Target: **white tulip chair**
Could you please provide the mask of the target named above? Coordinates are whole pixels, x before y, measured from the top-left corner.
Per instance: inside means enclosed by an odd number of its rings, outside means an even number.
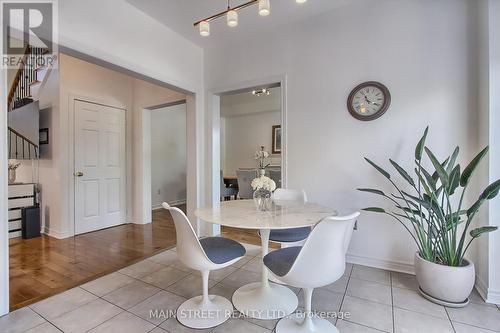
[[[276,327],[276,333],[338,333],[337,328],[327,320],[315,316],[312,311],[312,297],[314,289],[328,285],[341,278],[345,270],[345,257],[352,234],[355,221],[360,214],[357,212],[351,215],[340,217],[332,216],[324,219],[313,228],[303,247],[290,247],[274,251],[264,257],[264,263],[275,277],[285,284],[303,289],[305,301],[305,312],[293,314],[279,321]]]
[[[177,310],[177,318],[179,322],[185,326],[196,329],[204,329],[214,327],[223,323],[231,317],[233,310],[233,304],[227,299],[220,296],[208,294],[209,271],[227,267],[235,263],[245,255],[246,251],[242,245],[235,241],[221,237],[210,237],[199,239],[198,238],[186,215],[178,208],[169,206],[166,202],[161,205],[170,212],[174,221],[177,238],[177,254],[178,258],[183,264],[192,269],[200,271],[202,276],[202,295],[190,299],[181,304]]]

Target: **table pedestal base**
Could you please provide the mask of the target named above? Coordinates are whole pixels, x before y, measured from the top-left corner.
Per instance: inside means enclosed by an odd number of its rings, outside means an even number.
[[[290,316],[279,321],[276,327],[276,333],[339,333],[339,331],[332,323],[325,319],[317,318],[319,317],[314,316],[306,321],[303,313],[301,314],[294,314]]]
[[[288,288],[284,286],[271,283],[264,283],[258,282],[246,285],[236,290],[232,298],[233,303],[236,309],[245,315],[252,318],[269,320],[282,318],[291,314],[298,307],[298,299],[294,292]]]

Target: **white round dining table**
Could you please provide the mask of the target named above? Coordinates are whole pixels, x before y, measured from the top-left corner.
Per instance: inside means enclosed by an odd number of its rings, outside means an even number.
[[[299,201],[274,201],[268,211],[257,211],[253,200],[235,200],[231,201],[224,201],[212,207],[208,207],[197,210],[194,214],[202,221],[229,227],[260,230],[262,258],[268,253],[269,234],[271,230],[295,228],[313,226],[327,216],[338,215],[335,210],[317,204]],[[298,305],[298,299],[294,292],[286,286],[269,282],[269,270],[263,264],[262,277],[260,282],[248,284],[235,291],[232,298],[233,303],[236,309],[245,315],[253,318],[270,320],[285,317],[295,311]]]

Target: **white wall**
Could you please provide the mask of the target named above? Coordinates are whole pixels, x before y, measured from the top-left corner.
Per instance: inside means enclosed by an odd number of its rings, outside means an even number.
[[[470,126],[477,100],[474,84],[474,72],[477,61],[471,31],[477,22],[471,12],[472,2],[464,0],[420,1],[356,0],[338,9],[290,26],[283,26],[252,39],[226,45],[219,45],[206,51],[207,91],[215,91],[221,86],[235,85],[272,76],[286,76],[287,92],[287,149],[288,187],[293,188],[305,188],[311,201],[337,208],[342,213],[384,203],[376,198],[356,191],[356,187],[378,187],[390,191],[383,178],[361,158],[366,155],[390,170],[389,158],[393,158],[408,168],[412,167],[414,147],[425,127],[430,124],[429,144],[440,158],[449,154],[457,144],[461,146],[463,163],[471,157],[470,135],[475,135],[476,129]],[[354,233],[349,252],[349,260],[370,265],[406,271],[411,271],[415,248],[410,237],[399,224],[382,216],[365,213],[359,218],[359,230]],[[359,82],[377,80],[387,85],[392,94],[392,106],[382,118],[371,122],[361,122],[350,116],[346,108],[346,100],[351,89]]]
[[[185,203],[187,191],[186,182],[186,104],[182,104],[173,106],[157,109],[151,111],[151,125],[150,129],[151,137],[151,185],[152,208],[160,208],[162,202],[166,202],[170,204],[176,204]]]
[[[487,145],[491,146],[490,151],[479,171],[481,189],[500,178],[500,131],[498,127],[500,120],[500,100],[498,93],[500,86],[500,2],[491,0],[481,0],[479,8],[480,21],[478,38],[480,45],[480,62],[478,87],[479,99],[479,122],[478,149]],[[481,295],[489,301],[495,303],[500,303],[500,230],[482,237],[476,244],[476,254],[475,252],[477,278],[476,282],[477,288]],[[498,226],[500,219],[500,197],[485,204],[475,226],[489,225]]]
[[[224,165],[222,163],[224,175],[236,175],[237,168],[254,168],[258,165],[254,158],[255,151],[259,150],[262,145],[267,151],[271,152],[272,146],[272,126],[281,124],[281,111],[270,111],[272,112],[254,113],[237,116],[222,118],[221,127],[222,136],[225,140],[222,144],[224,148]],[[268,160],[272,165],[281,165],[281,155],[274,155]]]

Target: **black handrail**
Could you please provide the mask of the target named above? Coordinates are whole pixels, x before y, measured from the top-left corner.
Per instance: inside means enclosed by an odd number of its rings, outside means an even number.
[[[32,154],[31,153],[33,149],[33,157],[37,160],[39,156],[38,151],[38,146],[30,140],[15,130],[9,127],[8,129],[9,139],[9,158],[16,159],[31,159]],[[21,139],[22,149],[22,156],[19,156],[18,145],[19,147],[19,139]],[[15,154],[13,154],[12,149],[12,139],[13,135],[15,139]],[[25,148],[27,144],[28,150],[27,155]]]

